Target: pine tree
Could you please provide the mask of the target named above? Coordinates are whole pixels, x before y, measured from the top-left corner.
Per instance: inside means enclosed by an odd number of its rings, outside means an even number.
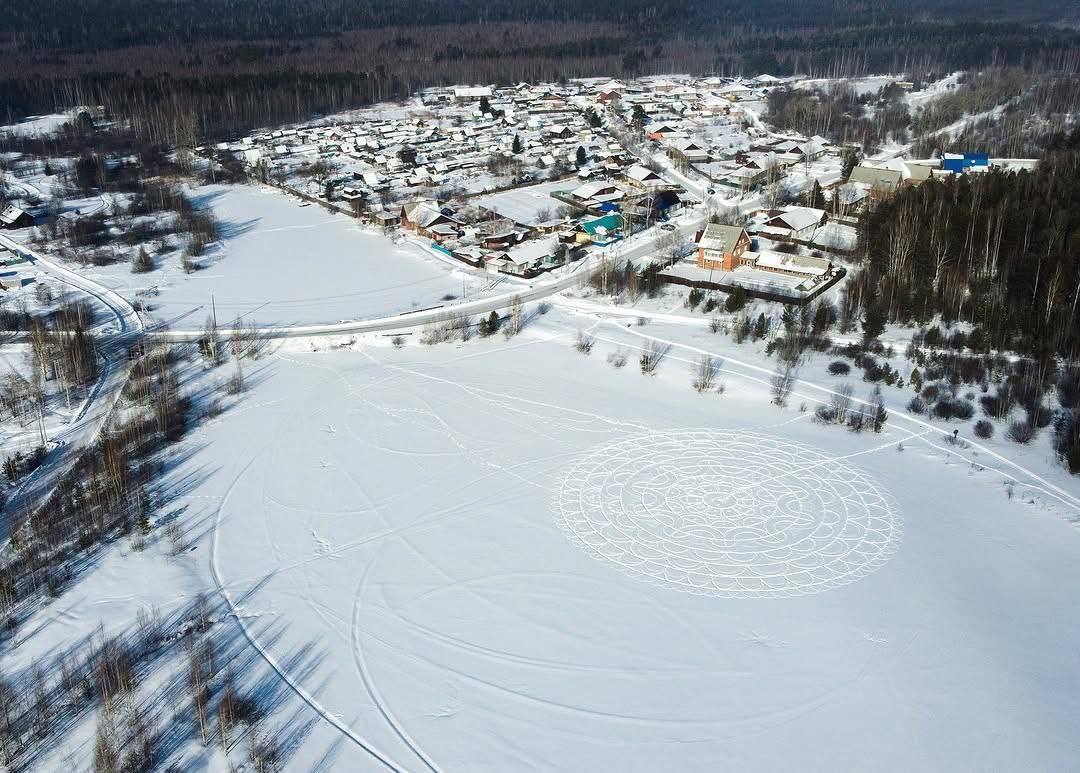
[[[862,323],[863,340],[865,346],[879,337],[885,330],[886,319],[884,311],[878,302],[875,301],[870,303],[866,309]]]
[[[519,156],[523,151],[523,144],[519,136],[515,134],[513,138],[512,147],[512,153]]]

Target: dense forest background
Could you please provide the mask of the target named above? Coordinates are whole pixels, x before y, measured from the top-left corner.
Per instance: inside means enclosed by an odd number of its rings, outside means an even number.
[[[1073,2],[1043,0],[1021,3],[991,0],[974,7],[966,0],[886,0],[869,4],[850,0],[766,0],[752,4],[727,0],[597,0],[593,2],[502,0],[146,0],[8,0],[0,38],[0,121],[83,103],[103,106],[134,121],[137,133],[150,140],[172,143],[196,133],[203,138],[227,137],[248,129],[403,96],[425,85],[551,80],[586,75],[637,75],[660,72],[848,76],[877,72],[906,72],[917,78],[949,70],[988,67],[1069,73],[1080,72],[1080,13]]]

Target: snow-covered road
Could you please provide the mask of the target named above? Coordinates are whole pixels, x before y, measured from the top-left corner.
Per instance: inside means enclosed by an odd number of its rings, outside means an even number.
[[[7,513],[26,512],[48,497],[55,486],[56,479],[78,455],[81,450],[93,444],[115,409],[128,374],[126,354],[127,347],[144,332],[143,321],[129,302],[117,293],[94,281],[45,257],[4,235],[0,235],[0,245],[30,261],[35,267],[79,292],[89,296],[115,319],[116,328],[99,336],[100,374],[80,408],[71,419],[52,439],[59,442],[45,463],[21,481],[10,494],[3,509]],[[3,527],[5,534],[9,525],[5,521]]]

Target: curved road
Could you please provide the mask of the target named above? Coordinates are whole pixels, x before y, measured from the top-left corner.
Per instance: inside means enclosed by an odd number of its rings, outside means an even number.
[[[53,440],[62,442],[51,451],[48,461],[24,479],[11,493],[3,509],[8,513],[25,512],[50,495],[55,486],[55,479],[82,448],[92,445],[111,416],[127,379],[126,347],[144,331],[143,322],[130,303],[114,291],[50,260],[0,233],[0,245],[25,259],[62,282],[93,297],[116,318],[117,334],[102,337],[103,345],[98,349],[102,359],[101,373],[79,410],[64,427],[53,429]]]

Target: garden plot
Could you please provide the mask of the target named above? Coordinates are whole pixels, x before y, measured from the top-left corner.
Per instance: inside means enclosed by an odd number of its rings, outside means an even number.
[[[460,297],[464,292],[478,291],[484,282],[466,275],[413,242],[395,242],[385,236],[360,228],[354,219],[314,206],[300,207],[297,200],[269,189],[253,186],[209,186],[192,192],[196,203],[210,207],[221,222],[223,240],[202,259],[202,268],[188,275],[182,271],[179,250],[153,256],[156,270],[145,274],[132,274],[126,262],[86,272],[91,276],[131,298],[137,295],[153,308],[154,317],[184,328],[201,325],[215,305],[219,322],[224,324],[242,314],[245,321],[265,325],[303,324],[380,317],[445,303],[444,296]]]
[[[895,419],[882,436],[813,425],[807,414],[768,405],[767,375],[732,364],[722,366],[723,396],[689,389],[694,353],[673,346],[652,378],[638,373],[635,349],[647,334],[603,324],[590,357],[575,353],[556,311],[519,340],[329,353],[280,352],[272,372],[240,408],[206,430],[205,447],[190,463],[210,476],[191,495],[192,516],[213,520],[208,565],[248,635],[344,737],[338,763],[359,769],[385,760],[401,769],[706,769],[720,760],[738,768],[854,768],[874,758],[902,768],[996,765],[1052,768],[1070,765],[1080,669],[1072,653],[1080,639],[1070,591],[1080,543],[1061,513],[1008,499],[996,473],[941,454],[937,432]],[[292,674],[283,655],[315,642],[321,655],[317,668]],[[615,370],[606,359],[621,350],[630,364]]]
[[[552,220],[556,210],[565,205],[550,195],[555,192],[572,190],[579,184],[573,179],[564,179],[531,186],[513,189],[475,199],[474,203],[516,223],[531,224]]]

